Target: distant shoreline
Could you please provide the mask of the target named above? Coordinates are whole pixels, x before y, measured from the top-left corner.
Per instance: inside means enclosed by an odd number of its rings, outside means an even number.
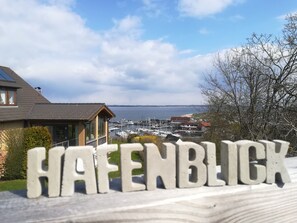
[[[202,107],[206,107],[209,105],[106,105],[109,107],[198,107],[196,106]]]
[[[159,106],[155,105],[123,105],[109,106],[111,105],[107,106],[111,109],[116,116],[113,120],[118,121],[122,120],[123,119],[135,121],[145,120],[150,119],[155,119],[164,120],[169,119],[174,116],[179,116],[187,114],[200,113],[207,111],[208,107],[209,106],[201,105],[182,105],[184,106],[178,105],[163,105]]]

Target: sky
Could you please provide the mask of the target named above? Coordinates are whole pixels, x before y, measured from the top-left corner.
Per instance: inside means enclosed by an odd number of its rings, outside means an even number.
[[[81,102],[104,103],[108,105],[190,105],[205,104],[206,100],[201,93],[200,89],[203,84],[204,76],[211,71],[214,56],[221,52],[236,47],[240,47],[252,33],[280,35],[284,24],[286,15],[297,12],[297,0],[135,0],[0,0],[0,65],[8,67],[12,69],[34,87],[41,87],[43,95],[53,102]]]

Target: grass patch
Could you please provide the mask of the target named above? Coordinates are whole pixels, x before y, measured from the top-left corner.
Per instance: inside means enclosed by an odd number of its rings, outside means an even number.
[[[0,191],[6,191],[21,190],[25,190],[26,188],[26,180],[24,179],[20,179],[22,180],[16,180],[4,181],[0,181]]]
[[[109,156],[110,158],[108,162],[111,164],[113,164],[118,165],[119,171],[109,173],[109,177],[111,178],[115,178],[120,177],[120,152],[119,148],[116,152],[112,152]],[[143,161],[142,161],[140,156],[138,152],[132,152],[132,153],[131,157],[133,161],[137,161],[142,163],[142,168],[140,169],[135,169],[132,171],[132,175],[139,175],[144,173],[143,166]]]

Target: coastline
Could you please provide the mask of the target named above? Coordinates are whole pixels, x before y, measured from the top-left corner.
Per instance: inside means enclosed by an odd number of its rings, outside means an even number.
[[[188,106],[118,106],[112,107],[114,106],[109,106],[110,109],[115,113],[116,117],[111,120],[114,121],[121,121],[122,119],[134,121],[148,120],[150,119],[167,120],[174,116],[179,116],[198,113],[202,113],[206,111],[208,107],[196,105],[198,106],[192,106],[186,105]]]

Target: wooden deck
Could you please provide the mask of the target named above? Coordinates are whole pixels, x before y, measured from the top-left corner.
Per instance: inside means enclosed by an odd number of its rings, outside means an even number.
[[[284,185],[271,184],[226,186],[220,187],[210,187],[204,186],[199,188],[187,189],[175,189],[169,190],[159,189],[152,191],[129,192],[125,193],[119,191],[119,181],[116,180],[112,182],[112,186],[113,190],[109,193],[105,194],[88,195],[78,192],[72,197],[63,197],[53,198],[41,197],[37,199],[26,199],[26,191],[8,192],[0,192],[0,220],[2,223],[7,222],[227,222],[287,222],[296,222],[297,216],[297,157],[286,159],[286,163],[292,182]]]

